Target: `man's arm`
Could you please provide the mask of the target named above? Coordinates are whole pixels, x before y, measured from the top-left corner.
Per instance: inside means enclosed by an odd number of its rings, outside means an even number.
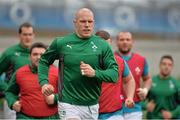
[[[133,101],[135,90],[135,81],[130,71],[129,74],[127,77],[123,78],[124,86],[124,90],[128,99],[132,99]]]
[[[11,64],[10,59],[10,58],[7,53],[7,51],[5,51],[0,57],[0,75],[2,75],[2,73],[6,72]]]
[[[57,39],[55,39],[43,55],[42,55],[40,60],[38,64],[38,80],[41,86],[45,85],[43,84],[48,84],[48,76],[49,66],[56,60],[54,59],[58,59],[58,53],[57,48],[58,50],[57,45]]]
[[[118,79],[118,66],[116,62],[112,51],[109,45],[106,43],[107,44],[103,52],[103,66],[104,70],[96,69],[95,72],[95,77],[102,81],[107,82],[116,82]]]
[[[135,81],[130,71],[128,66],[124,60],[124,67],[122,75],[123,81],[123,88],[127,97],[127,99],[125,101],[125,105],[128,107],[133,107],[134,101],[133,101],[135,90]]]
[[[149,90],[151,87],[152,81],[149,73],[149,69],[147,61],[145,59],[145,63],[142,77],[143,81],[143,88],[147,88]]]
[[[148,68],[148,64],[146,60],[145,60],[143,72],[142,76],[143,84],[142,88],[137,89],[138,93],[138,94],[142,100],[146,98],[147,95],[150,88],[151,88],[152,80],[150,76]]]
[[[7,101],[8,105],[12,110],[13,104],[17,101],[18,101],[19,87],[16,82],[16,73],[14,73],[10,80],[7,88],[5,92],[5,98]]]
[[[52,94],[48,96],[45,96],[46,103],[49,105],[57,105],[58,100],[58,96],[59,96],[57,92],[56,94]]]
[[[162,112],[162,116],[165,118],[176,118],[180,117],[180,84],[176,81],[178,80],[173,80],[176,87],[176,91],[175,98],[176,96],[176,101],[173,102],[176,102],[177,105],[176,108],[170,111],[164,111]]]
[[[59,56],[57,45],[57,39],[55,39],[43,55],[42,55],[40,60],[38,64],[38,80],[40,84],[40,85],[42,88],[42,93],[46,96],[47,96],[51,95],[54,91],[54,89],[52,85],[48,84],[48,76],[49,66],[56,60],[54,59],[58,59],[58,54]]]

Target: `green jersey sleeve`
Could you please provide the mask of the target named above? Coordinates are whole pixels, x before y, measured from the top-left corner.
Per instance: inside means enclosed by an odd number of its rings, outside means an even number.
[[[173,80],[174,84],[176,87],[176,96],[175,94],[177,106],[176,109],[175,109],[171,111],[173,119],[174,118],[180,117],[180,84],[176,81],[178,80]]]
[[[40,60],[38,64],[38,80],[41,86],[43,86],[43,85],[48,83],[48,74],[49,66],[57,59],[58,59],[57,43],[57,40],[59,39],[55,39],[43,55],[42,55]]]
[[[0,57],[0,69],[1,67],[0,71],[0,75],[4,72],[8,70],[10,63],[10,56],[9,58],[8,54],[6,50]]]
[[[106,45],[105,49],[103,51],[103,68],[104,66],[103,70],[98,69],[96,70],[95,71],[95,77],[100,80],[106,82],[116,82],[118,78],[118,66],[115,60],[112,50],[109,45]]]
[[[54,99],[54,104],[58,104],[58,101],[59,97],[58,93],[56,93]]]
[[[18,95],[20,90],[19,87],[16,82],[16,71],[11,78],[9,82],[8,86],[5,92],[5,98],[7,101],[8,105],[12,110],[12,106],[18,99]]]

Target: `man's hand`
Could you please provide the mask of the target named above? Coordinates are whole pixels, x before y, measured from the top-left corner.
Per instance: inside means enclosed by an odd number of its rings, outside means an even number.
[[[138,88],[137,91],[140,99],[143,100],[145,99],[148,93],[148,89],[146,88]]]
[[[155,104],[153,101],[149,101],[151,102],[148,102],[146,108],[148,112],[153,112],[154,109],[156,105]]]
[[[132,98],[127,98],[125,101],[125,107],[132,108],[134,107],[134,102]]]
[[[20,112],[21,110],[21,106],[20,101],[17,101],[13,104],[12,109],[15,110],[16,112]]]
[[[161,113],[162,113],[162,117],[167,120],[168,120],[172,118],[172,116],[171,112],[164,110],[162,110]]]
[[[44,96],[48,96],[54,93],[54,87],[52,85],[48,84],[44,84],[42,87],[42,93]]]
[[[81,75],[82,74],[84,76],[90,77],[94,77],[95,75],[95,71],[89,64],[85,64],[82,60],[80,64]]]
[[[54,100],[55,96],[56,95],[52,94],[48,96],[45,96],[46,103],[49,105],[53,105],[54,104]]]

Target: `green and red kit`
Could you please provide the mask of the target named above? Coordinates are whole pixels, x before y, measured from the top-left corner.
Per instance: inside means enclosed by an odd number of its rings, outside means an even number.
[[[5,97],[7,101],[10,108],[12,109],[12,105],[18,100],[20,101],[21,107],[21,112],[24,116],[29,117],[27,116],[38,118],[42,118],[54,115],[57,113],[57,105],[54,105],[50,106],[46,103],[43,95],[41,92],[41,88],[38,81],[37,68],[34,68],[30,65],[25,65],[17,70],[12,77],[10,81],[7,89],[5,93]],[[58,70],[56,67],[52,66],[50,66],[50,68],[47,75],[48,75],[48,79],[50,84],[52,84],[55,89],[55,93],[57,93],[57,86],[58,74]],[[19,114],[17,114],[17,118],[20,118]]]

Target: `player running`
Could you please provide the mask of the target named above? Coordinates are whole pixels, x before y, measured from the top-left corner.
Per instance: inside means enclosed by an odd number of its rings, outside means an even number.
[[[151,86],[151,80],[148,69],[148,65],[146,59],[142,56],[139,54],[135,52],[132,52],[131,50],[133,46],[134,40],[133,42],[132,36],[130,32],[119,32],[116,39],[116,43],[118,50],[117,48],[116,54],[120,57],[124,59],[126,61],[133,76],[136,84],[136,86],[134,98],[135,105],[134,108],[130,109],[128,107],[124,106],[123,105],[124,119],[127,120],[141,120],[142,118],[142,109],[140,103],[141,100],[145,99],[149,90]],[[143,81],[142,83],[142,87],[141,89],[140,83],[141,77]]]
[[[5,93],[5,97],[7,101],[10,108],[16,111],[16,118],[19,119],[58,119],[57,100],[55,105],[53,105],[49,106],[46,102],[43,95],[42,95],[40,86],[38,82],[37,68],[39,60],[41,56],[45,51],[46,50],[46,46],[44,44],[40,43],[34,43],[30,49],[30,64],[22,67],[17,70],[12,77],[10,81],[7,89]],[[58,69],[51,65],[48,74],[48,79],[50,84],[52,84],[55,89],[57,85],[58,75]],[[54,91],[57,92],[57,89]]]
[[[42,87],[42,93],[46,96],[51,95],[53,91],[53,87],[48,84],[47,75],[48,70],[50,65],[56,60],[54,59],[59,59],[60,71],[60,77],[59,92],[59,114],[61,119],[98,119],[98,107],[99,109],[98,100],[100,93],[101,85],[102,81],[109,82],[116,82],[118,78],[118,67],[116,62],[112,51],[109,45],[102,39],[92,34],[94,27],[94,16],[92,11],[86,8],[82,8],[76,12],[74,19],[75,33],[70,34],[60,38],[56,38],[44,54],[43,54],[38,67],[38,72],[39,82]],[[103,66],[104,67],[100,66],[100,60],[101,55],[104,62]]]
[[[126,95],[127,97],[125,101],[125,106],[132,108],[134,105],[133,99],[134,95],[135,87],[135,82],[130,71],[129,72],[129,68],[126,63],[126,62],[115,53],[114,53],[116,61],[118,65],[119,74],[119,78],[117,82],[118,83],[107,83],[103,82],[101,88],[101,94],[99,102],[100,107],[99,110],[99,119],[114,120],[123,120],[123,116],[122,105],[124,101],[122,90],[123,90],[123,83],[124,85],[124,91],[126,91]],[[112,41],[110,37],[110,34],[106,31],[100,30],[102,31],[97,31],[96,34],[102,38],[111,45]]]
[[[171,74],[173,67],[174,63],[173,58],[169,55],[165,55],[161,57],[159,68],[159,74],[153,77],[152,80],[152,86],[148,94],[147,99],[149,99],[145,102],[144,107],[146,108],[147,112],[147,118],[150,119],[178,119],[180,116],[180,86],[177,80],[172,77]]]
[[[34,35],[35,37],[33,26],[29,23],[24,23],[19,27],[18,31],[19,43],[8,48],[4,51],[0,57],[0,74],[1,76],[4,72],[5,74],[5,81],[2,81],[0,87],[2,93],[4,92],[7,87],[9,81],[13,73],[19,68],[26,64],[29,64],[29,49],[32,44],[32,43],[34,39]],[[5,101],[4,106],[5,111],[4,109],[5,118],[10,119],[15,119],[15,113],[9,110],[9,109]]]

